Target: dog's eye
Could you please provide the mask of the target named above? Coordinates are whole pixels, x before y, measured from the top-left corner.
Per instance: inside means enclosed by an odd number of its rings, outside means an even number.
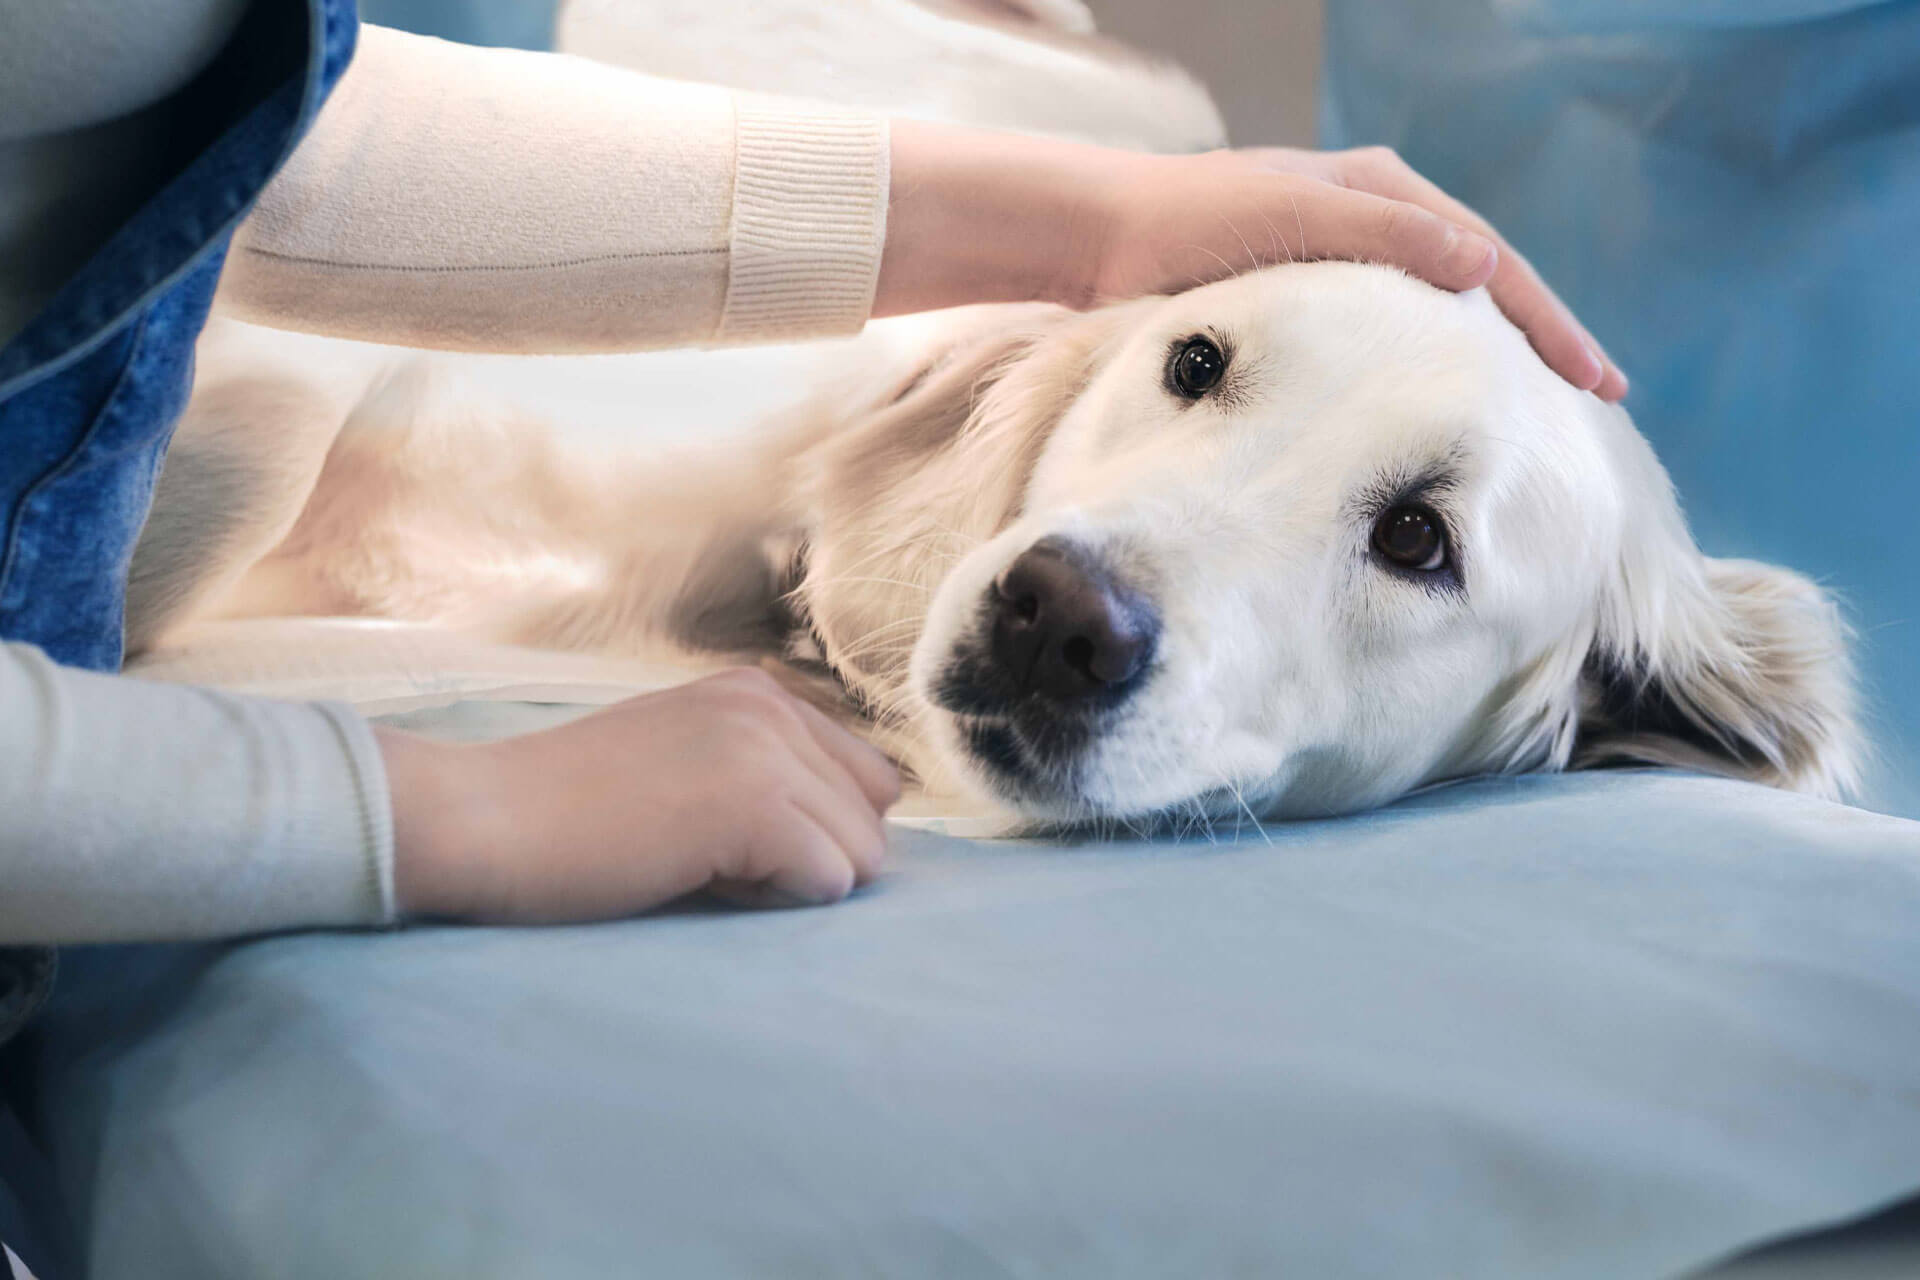
[[[1167,376],[1170,389],[1187,399],[1198,400],[1220,383],[1228,361],[1219,346],[1207,338],[1194,336],[1177,345],[1171,355]]]
[[[1401,505],[1384,510],[1375,523],[1372,536],[1373,547],[1387,562],[1399,568],[1421,572],[1435,572],[1445,567],[1447,560],[1447,540],[1443,524],[1433,512],[1421,506]]]

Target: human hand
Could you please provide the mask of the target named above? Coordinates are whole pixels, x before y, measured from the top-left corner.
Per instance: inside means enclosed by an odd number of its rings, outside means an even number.
[[[1176,292],[1248,269],[1317,257],[1385,262],[1451,291],[1485,286],[1550,367],[1572,384],[1614,401],[1624,396],[1628,382],[1526,261],[1472,210],[1452,199],[1383,147],[1327,153],[1272,148],[1164,157],[897,120],[894,126],[894,191],[875,307],[877,316],[970,302],[1041,299],[1079,308],[1142,294]]]
[[[394,812],[396,894],[403,914],[503,923],[582,921],[630,916],[704,888],[741,905],[793,905],[836,901],[876,874],[885,850],[884,811],[899,797],[899,774],[886,758],[754,669],[742,668],[629,701],[555,729],[482,745],[449,744],[385,729],[377,730],[387,765]]]
[[[1418,207],[1494,243],[1498,262],[1485,286],[1496,304],[1527,336],[1542,360],[1572,384],[1614,403],[1625,397],[1628,379],[1523,256],[1483,218],[1416,171],[1389,147],[1370,147],[1339,151],[1316,151],[1285,148],[1253,148],[1239,153],[1278,172],[1300,174],[1373,196]]]

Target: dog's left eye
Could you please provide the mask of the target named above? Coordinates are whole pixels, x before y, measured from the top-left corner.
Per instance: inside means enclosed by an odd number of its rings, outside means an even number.
[[[1380,556],[1395,567],[1420,572],[1435,572],[1445,567],[1447,560],[1447,540],[1444,527],[1437,515],[1423,506],[1398,505],[1385,510],[1375,522],[1372,537],[1373,548]]]
[[[1205,337],[1193,336],[1174,346],[1167,371],[1167,380],[1171,389],[1184,398],[1196,401],[1219,384],[1227,368],[1227,358],[1218,345]]]

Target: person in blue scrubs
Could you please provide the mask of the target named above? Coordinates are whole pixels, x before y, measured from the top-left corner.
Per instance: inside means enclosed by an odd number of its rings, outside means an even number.
[[[1920,104],[1920,4],[1910,0],[1336,0],[1328,6],[1321,140],[1326,146],[1384,145],[1491,220],[1541,271],[1634,378],[1627,406],[1669,467],[1698,538],[1709,554],[1783,562],[1821,581],[1847,604],[1857,633],[1869,732],[1880,750],[1864,801],[1874,807],[1920,816],[1920,573],[1913,542],[1920,477]]]

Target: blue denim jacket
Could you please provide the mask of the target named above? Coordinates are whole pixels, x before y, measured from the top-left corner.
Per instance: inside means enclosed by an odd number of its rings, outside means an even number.
[[[204,321],[232,230],[301,136],[350,56],[357,26],[352,0],[263,0],[255,4],[227,52],[195,86],[197,114],[209,122],[210,144],[104,245],[26,328],[0,350],[0,638],[35,643],[60,663],[113,671],[120,665],[124,598],[131,553],[147,514],[155,477],[191,385],[193,345]]]
[[[26,328],[0,349],[0,638],[35,644],[60,663],[110,672],[120,667],[127,573],[165,452],[191,387],[194,343],[204,323],[232,230],[305,131],[351,56],[358,25],[353,0],[256,0],[226,52],[187,92],[181,119],[205,130],[207,145],[79,270]],[[0,950],[0,1043],[23,1021],[52,979],[47,953]]]

